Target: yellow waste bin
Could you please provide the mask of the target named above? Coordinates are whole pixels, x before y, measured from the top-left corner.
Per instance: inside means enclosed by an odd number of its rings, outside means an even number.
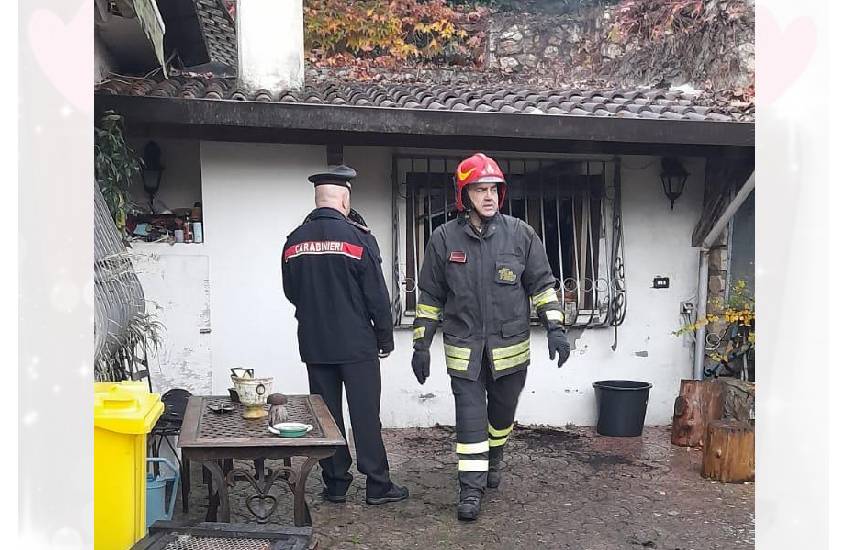
[[[94,482],[95,550],[127,550],[146,535],[145,513],[146,491],[146,437],[165,409],[158,393],[149,393],[146,382],[121,382],[117,383],[95,383],[94,434]]]

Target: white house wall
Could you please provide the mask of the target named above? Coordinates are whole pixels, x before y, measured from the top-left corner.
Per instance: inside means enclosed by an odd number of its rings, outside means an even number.
[[[133,243],[131,251],[134,268],[145,293],[146,311],[155,315],[165,328],[161,335],[161,347],[151,351],[148,357],[150,375],[154,391],[163,393],[172,388],[183,388],[195,394],[209,394],[212,390],[209,278],[209,259],[202,244]]]
[[[532,334],[532,363],[517,419],[525,423],[594,425],[596,419],[592,381],[608,379],[644,380],[653,383],[647,416],[647,424],[668,424],[680,379],[689,377],[692,362],[689,343],[670,334],[679,324],[680,301],[692,301],[696,291],[698,253],[690,245],[691,231],[699,216],[703,189],[701,161],[685,162],[692,175],[684,192],[672,211],[660,188],[658,159],[627,156],[622,165],[622,190],[628,306],[625,324],[619,328],[617,351],[612,351],[614,329],[590,329],[581,333],[570,361],[560,370],[547,357],[545,335],[537,329]],[[282,294],[279,263],[283,240],[311,209],[313,190],[305,177],[325,166],[325,147],[203,142],[200,147],[206,249],[210,262],[213,390],[222,394],[230,384],[229,369],[238,366],[255,368],[258,374],[275,376],[276,391],[307,392],[306,373],[298,354],[293,309]],[[454,404],[441,352],[443,346],[438,335],[432,349],[432,377],[419,387],[410,371],[411,330],[398,328],[395,335],[396,351],[382,363],[383,378],[382,421],[387,427],[454,423]],[[390,280],[392,252],[390,181],[391,152],[388,148],[345,147],[345,159],[361,173],[355,183],[352,205],[363,214],[379,241],[383,253],[385,277]],[[671,288],[664,291],[650,288],[655,275],[670,277]]]
[[[204,206],[205,245],[210,257],[213,386],[218,393],[225,393],[230,384],[230,369],[234,367],[254,368],[258,376],[274,376],[274,391],[290,393],[308,393],[306,371],[299,357],[293,308],[283,296],[280,269],[281,250],[286,237],[304,218],[312,208],[313,188],[305,177],[325,166],[325,151],[324,147],[212,143],[201,143],[201,166]]]

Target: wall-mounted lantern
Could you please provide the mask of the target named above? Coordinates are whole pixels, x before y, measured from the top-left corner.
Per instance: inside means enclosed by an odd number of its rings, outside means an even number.
[[[151,213],[155,213],[154,206],[154,199],[160,187],[162,174],[165,168],[161,163],[161,151],[158,145],[153,141],[149,141],[144,148],[143,157],[142,175],[144,188],[149,197]]]
[[[675,201],[682,193],[689,174],[684,168],[677,158],[663,158],[661,161],[662,169],[660,177],[665,195],[667,196],[671,203],[671,211]]]

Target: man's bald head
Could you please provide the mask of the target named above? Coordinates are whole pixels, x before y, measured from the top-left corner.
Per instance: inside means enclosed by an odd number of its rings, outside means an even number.
[[[326,207],[335,209],[347,216],[350,211],[350,192],[348,188],[334,184],[318,184],[315,188],[315,204],[317,208]]]

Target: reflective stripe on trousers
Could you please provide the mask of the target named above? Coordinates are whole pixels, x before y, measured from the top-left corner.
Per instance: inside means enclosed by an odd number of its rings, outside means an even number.
[[[522,370],[494,381],[488,359],[485,352],[481,370],[477,380],[468,380],[451,376],[452,390],[455,398],[457,434],[456,450],[458,457],[459,482],[462,489],[483,490],[486,484],[486,478],[489,461],[489,450],[491,446],[502,447],[507,440],[513,426],[516,407],[525,382],[526,370]]]

